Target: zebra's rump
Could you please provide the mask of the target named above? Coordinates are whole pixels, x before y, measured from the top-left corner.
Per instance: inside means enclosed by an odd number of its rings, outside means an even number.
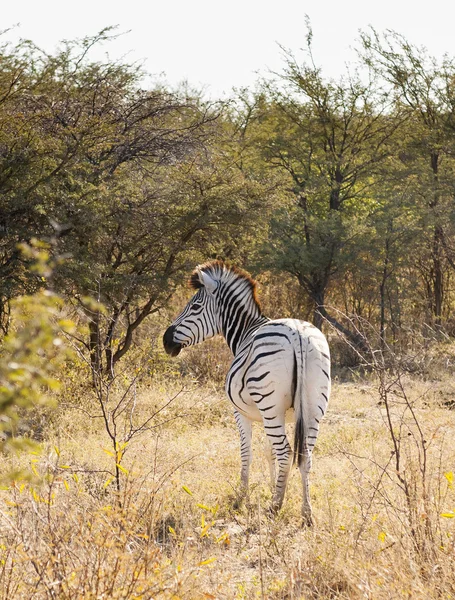
[[[258,328],[245,340],[233,362],[227,377],[226,386],[227,395],[239,411],[254,420],[267,420],[268,414],[285,414],[293,405],[298,368],[302,369],[304,361],[303,356],[308,349],[319,351],[319,340],[326,341],[319,330],[309,323],[291,319],[280,319],[282,320],[269,321]],[[312,344],[312,338],[317,342]]]

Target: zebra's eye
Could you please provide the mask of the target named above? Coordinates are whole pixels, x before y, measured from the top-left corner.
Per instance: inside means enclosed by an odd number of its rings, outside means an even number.
[[[195,303],[192,305],[192,309],[193,308],[197,310],[201,308],[202,308],[203,305],[199,303]]]

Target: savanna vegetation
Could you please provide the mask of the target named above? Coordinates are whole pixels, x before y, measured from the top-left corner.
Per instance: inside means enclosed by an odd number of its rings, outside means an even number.
[[[454,598],[455,524],[454,314],[455,240],[455,63],[449,55],[440,61],[395,33],[364,32],[358,42],[359,63],[335,80],[326,79],[312,53],[312,33],[308,27],[304,56],[285,53],[282,73],[258,82],[254,90],[237,90],[227,102],[209,102],[195,90],[145,86],[144,73],[134,65],[91,60],[92,47],[109,41],[112,31],[65,44],[51,56],[28,42],[0,44],[0,431],[1,438],[0,543],[0,597],[4,599],[199,598],[241,599],[358,598]],[[215,339],[172,360],[162,352],[161,334],[191,293],[184,284],[194,265],[212,258],[226,259],[250,271],[257,279],[266,315],[310,319],[327,334],[332,350],[335,386],[315,452],[311,491],[316,525],[301,528],[299,473],[293,471],[283,510],[272,520],[266,514],[271,494],[260,426],[256,429],[250,497],[239,507],[239,443],[231,408],[224,397],[223,380],[231,356],[221,340]]]

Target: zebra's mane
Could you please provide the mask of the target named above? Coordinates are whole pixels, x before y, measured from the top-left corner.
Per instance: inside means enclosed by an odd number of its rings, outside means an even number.
[[[259,310],[261,310],[261,306],[257,296],[257,282],[253,279],[249,273],[238,267],[231,265],[220,260],[214,260],[197,266],[190,277],[189,284],[193,289],[200,289],[204,285],[199,281],[198,271],[202,271],[206,273],[216,281],[224,283],[231,282],[234,280],[243,280],[248,282],[252,295],[252,297]]]

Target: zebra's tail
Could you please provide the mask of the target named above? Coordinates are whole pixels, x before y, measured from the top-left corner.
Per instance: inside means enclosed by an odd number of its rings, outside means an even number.
[[[301,332],[299,330],[299,347],[296,351],[296,382],[294,394],[295,427],[294,436],[294,449],[293,464],[297,463],[299,467],[303,461],[304,455],[305,442],[306,436],[304,414],[304,407],[307,400],[307,385],[306,381],[307,363],[307,343],[303,349],[304,340]]]

